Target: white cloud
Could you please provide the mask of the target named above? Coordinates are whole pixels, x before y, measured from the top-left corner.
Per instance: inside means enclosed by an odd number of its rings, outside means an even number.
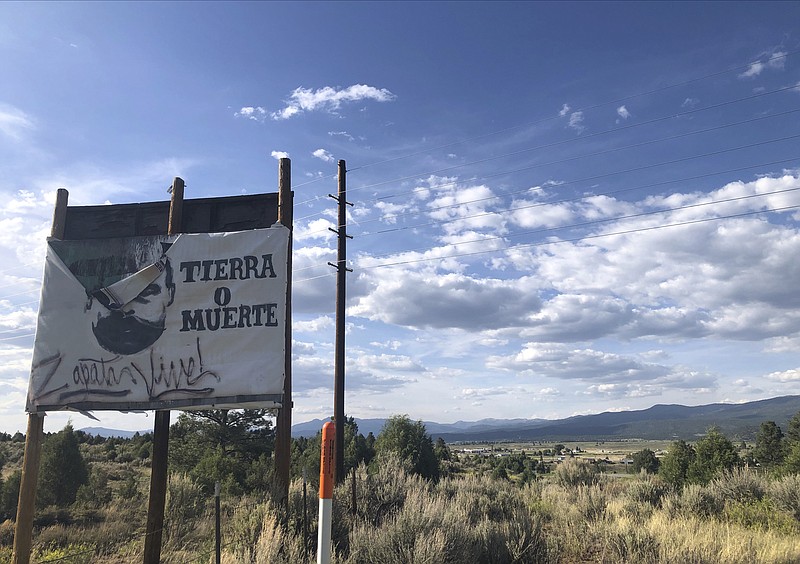
[[[739,78],[752,78],[758,76],[765,70],[783,70],[785,67],[785,61],[788,53],[781,51],[772,51],[761,56],[764,60],[755,61],[749,65],[747,69],[739,75]]]
[[[279,160],[283,158],[289,158],[289,153],[282,151],[271,151],[271,156],[277,160]]]
[[[578,111],[571,114],[569,119],[568,126],[569,127],[580,133],[586,129],[583,125],[584,116],[582,111]]]
[[[538,310],[540,303],[539,297],[529,290],[525,279],[509,281],[474,278],[458,274],[436,275],[405,270],[400,275],[397,269],[384,268],[365,274],[356,281],[360,290],[354,305],[349,308],[349,314],[396,325],[419,328],[441,328],[456,327],[469,331],[523,324],[530,314]]]
[[[0,104],[0,133],[15,141],[19,141],[24,133],[34,129],[34,123],[31,117],[21,110],[13,106],[5,104]]]
[[[699,104],[699,99],[690,97],[687,97],[681,105],[681,107],[686,108],[693,108]]]
[[[300,242],[315,239],[329,240],[336,235],[329,230],[335,228],[337,224],[324,218],[320,218],[310,221],[306,224],[299,222],[294,226],[293,237],[295,241]]]
[[[800,382],[800,368],[779,372],[774,372],[766,375],[765,378],[775,381],[783,383],[787,383]]]
[[[292,323],[292,327],[294,331],[304,333],[315,333],[334,328],[334,319],[330,316],[321,316],[307,321],[300,321],[294,320]]]
[[[272,119],[277,120],[288,119],[303,112],[321,110],[334,112],[340,108],[342,104],[368,100],[383,102],[392,101],[397,97],[387,89],[381,89],[366,85],[356,84],[343,89],[339,89],[327,86],[316,90],[299,87],[290,94],[286,107],[271,114]]]
[[[571,109],[569,105],[565,103],[559,112],[559,116],[564,117],[569,113]]]
[[[621,105],[623,106],[618,107],[616,111],[618,116],[622,118],[623,119],[627,119],[630,117],[630,113],[628,109],[627,109],[625,105]]]
[[[325,162],[332,162],[335,160],[332,154],[328,151],[321,148],[313,151],[312,155],[317,158]]]
[[[262,107],[242,107],[238,112],[234,113],[234,116],[252,120],[262,122],[266,119],[267,115],[267,111]]]
[[[347,132],[345,131],[329,131],[328,134],[330,136],[338,136],[343,137],[350,141],[354,141],[355,137]]]

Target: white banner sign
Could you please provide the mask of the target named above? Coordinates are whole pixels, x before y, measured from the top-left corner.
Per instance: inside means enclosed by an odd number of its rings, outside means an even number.
[[[229,233],[189,234],[72,241],[49,240],[27,403],[28,412],[69,409],[82,410],[129,410],[277,407],[282,400],[285,364],[285,336],[289,230],[278,224],[270,228]]]

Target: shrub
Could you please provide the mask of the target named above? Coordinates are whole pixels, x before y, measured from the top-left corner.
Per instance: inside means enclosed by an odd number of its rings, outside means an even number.
[[[256,557],[256,546],[260,536],[266,516],[273,508],[266,503],[255,503],[253,499],[245,497],[233,511],[225,531],[226,537],[226,556],[225,560],[229,562],[254,562]]]
[[[614,562],[634,562],[642,564],[659,562],[659,543],[655,536],[642,528],[633,526],[622,528],[607,535],[607,549],[611,554]]]
[[[698,484],[689,484],[683,490],[678,498],[678,506],[682,513],[694,515],[702,517],[711,517],[719,515],[722,511],[724,507],[724,502],[713,494],[710,490]]]
[[[747,502],[732,502],[726,505],[724,512],[725,519],[748,528],[763,531],[774,531],[785,534],[799,533],[800,527],[793,517],[786,513],[780,511],[776,511],[770,500],[760,500]]]
[[[796,474],[790,474],[774,481],[769,484],[767,490],[767,494],[773,505],[789,513],[796,519],[800,521],[800,475]]]
[[[516,489],[506,488],[489,479],[470,478],[462,480],[447,479],[431,490],[417,487],[408,491],[403,506],[377,528],[363,522],[355,526],[351,534],[348,564],[425,562],[440,563],[538,562],[544,560],[547,550],[539,520],[531,515]]]
[[[747,469],[733,469],[735,470],[723,472],[720,476],[713,480],[708,485],[708,489],[712,495],[723,502],[733,502],[746,503],[760,501],[764,496],[766,492],[766,486],[765,481],[762,477]]]
[[[182,538],[194,529],[194,522],[205,510],[207,501],[206,496],[200,487],[184,474],[176,474],[169,477],[164,522],[165,538]]]
[[[638,503],[645,503],[653,507],[661,507],[661,503],[663,498],[668,491],[668,487],[662,482],[648,477],[633,481],[629,486],[625,494],[629,500]]]
[[[15,525],[14,521],[10,520],[4,520],[0,525],[0,546],[12,546],[15,530]]]
[[[570,458],[565,460],[555,468],[555,473],[556,479],[559,484],[565,487],[576,487],[580,485],[589,485],[597,483],[599,476],[599,470],[594,466],[584,461],[574,458]]]

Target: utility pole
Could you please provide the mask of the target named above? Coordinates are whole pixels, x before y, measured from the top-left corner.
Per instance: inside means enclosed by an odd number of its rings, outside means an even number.
[[[346,205],[354,205],[346,201],[346,164],[344,160],[338,160],[338,196],[328,195],[338,202],[338,222],[337,229],[328,228],[338,235],[337,256],[337,264],[327,263],[337,269],[336,304],[335,364],[334,387],[335,453],[335,483],[341,483],[344,479],[344,436],[345,420],[344,403],[345,381],[345,313],[346,291],[346,273],[353,270],[346,267],[346,240],[353,237],[346,235]]]
[[[170,420],[170,410],[157,410],[155,413],[151,467],[150,488],[143,559],[144,564],[159,564],[161,553],[168,475],[168,455]],[[168,223],[168,234],[173,235],[182,232],[185,182],[180,178],[175,176],[170,190],[171,196]]]
[[[287,272],[288,272],[286,306],[285,347],[283,402],[276,419],[275,446],[276,484],[279,493],[281,505],[288,510],[288,502],[290,479],[291,451],[291,432],[293,403],[292,394],[292,364],[291,360],[292,330],[292,304],[291,300],[292,288],[292,241],[293,219],[293,194],[291,180],[291,162],[289,158],[280,158],[279,165],[278,221],[290,230]]]

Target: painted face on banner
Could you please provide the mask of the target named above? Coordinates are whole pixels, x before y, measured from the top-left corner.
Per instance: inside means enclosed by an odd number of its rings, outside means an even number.
[[[129,302],[119,309],[111,309],[104,306],[100,308],[92,325],[92,330],[100,347],[117,354],[128,355],[138,353],[153,345],[160,337],[166,328],[165,324],[167,308],[174,302],[175,288],[172,265],[169,259],[164,259],[165,268],[159,277],[148,285]]]

